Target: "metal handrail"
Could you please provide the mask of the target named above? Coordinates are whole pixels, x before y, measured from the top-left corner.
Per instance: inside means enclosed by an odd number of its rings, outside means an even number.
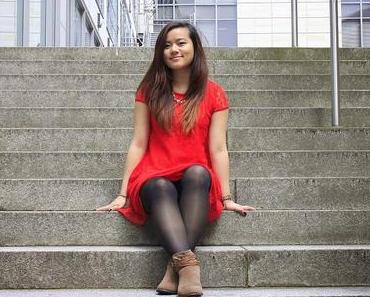
[[[332,112],[332,126],[339,127],[340,115],[340,91],[339,84],[340,86],[339,75],[339,68],[338,45],[338,0],[330,0],[330,17],[331,51],[331,82],[332,94],[331,98]]]
[[[297,0],[291,0],[291,27],[292,43],[292,47],[298,47],[298,17]]]

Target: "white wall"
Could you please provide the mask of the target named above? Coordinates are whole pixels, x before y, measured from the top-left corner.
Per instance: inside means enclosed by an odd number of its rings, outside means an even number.
[[[291,0],[238,0],[238,47],[291,47]],[[301,47],[330,47],[330,18],[329,1],[325,0],[298,0],[298,33],[299,31],[298,44]],[[341,25],[338,30],[341,31]]]

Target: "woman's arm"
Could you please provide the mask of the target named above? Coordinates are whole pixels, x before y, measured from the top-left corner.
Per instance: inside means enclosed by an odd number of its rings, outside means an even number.
[[[221,189],[223,197],[231,194],[230,190],[229,181],[229,157],[226,142],[226,137],[228,114],[228,109],[218,111],[213,114],[211,120],[209,136],[209,149],[213,168],[219,179],[221,184]],[[250,206],[238,204],[231,200],[223,201],[224,205],[224,209],[235,211],[245,216],[248,211],[256,210],[255,208]]]
[[[135,102],[134,121],[134,135],[129,147],[126,162],[123,171],[123,177],[121,189],[120,193],[126,195],[127,189],[128,180],[133,170],[136,166],[141,160],[147,148],[148,143],[150,126],[149,125],[149,113],[147,105],[143,103]]]
[[[226,135],[228,116],[228,109],[227,109],[213,113],[211,120],[210,128],[209,133],[209,148],[211,159],[212,165],[219,179],[221,184],[222,196],[230,194],[229,177],[229,159],[226,142]]]
[[[123,176],[120,194],[126,196],[127,192],[127,188],[128,180],[132,172],[137,165],[141,160],[147,148],[148,143],[150,126],[149,121],[149,113],[147,105],[143,103],[136,102],[134,112],[134,134],[128,150],[126,161],[122,172]],[[125,206],[127,199],[126,197],[119,196],[113,201],[107,205],[99,208],[96,210],[115,210]]]

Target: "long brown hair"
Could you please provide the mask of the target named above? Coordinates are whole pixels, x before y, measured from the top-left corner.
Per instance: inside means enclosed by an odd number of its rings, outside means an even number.
[[[174,110],[174,104],[172,90],[172,70],[165,64],[164,57],[164,51],[166,44],[167,35],[172,29],[185,27],[188,28],[190,39],[192,40],[194,51],[194,57],[191,65],[191,69],[189,87],[185,95],[183,115],[183,133],[189,134],[196,123],[200,103],[205,92],[208,78],[208,68],[205,55],[199,35],[194,26],[186,22],[171,22],[164,27],[159,34],[156,42],[153,60],[148,70],[140,84],[137,90],[142,92],[151,113],[156,119],[158,123],[164,130],[169,131],[172,125],[172,118]]]

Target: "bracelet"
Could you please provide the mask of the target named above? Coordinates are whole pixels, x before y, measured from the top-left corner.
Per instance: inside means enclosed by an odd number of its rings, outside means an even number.
[[[222,201],[231,200],[232,200],[231,194],[227,194],[227,195],[222,196]]]
[[[117,193],[117,197],[122,196],[120,197],[127,198],[127,195],[121,194],[122,193]]]

